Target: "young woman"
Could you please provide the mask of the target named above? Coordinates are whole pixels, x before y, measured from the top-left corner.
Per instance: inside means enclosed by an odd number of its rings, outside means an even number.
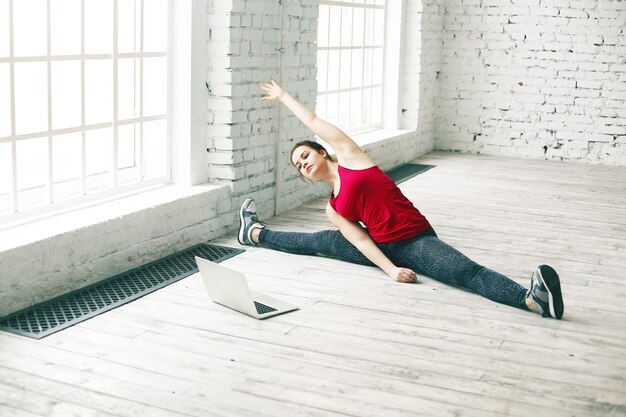
[[[336,154],[336,160],[330,157],[325,148],[317,142],[305,141],[296,144],[292,149],[291,161],[302,176],[311,181],[323,180],[333,188],[326,210],[327,217],[339,229],[310,233],[284,232],[272,231],[258,219],[255,200],[247,199],[240,208],[240,227],[237,240],[244,245],[255,245],[291,253],[326,256],[360,264],[378,266],[391,278],[399,282],[411,283],[417,280],[416,272],[445,283],[469,289],[497,302],[533,311],[545,317],[561,318],[564,310],[559,278],[555,270],[547,265],[541,265],[533,273],[529,290],[503,275],[478,264],[439,239],[428,221],[402,193],[392,180],[380,170],[372,159],[360,149],[358,145],[340,129],[321,119],[272,81],[262,87],[266,94],[261,100],[279,101],[291,111],[315,134],[332,146]]]

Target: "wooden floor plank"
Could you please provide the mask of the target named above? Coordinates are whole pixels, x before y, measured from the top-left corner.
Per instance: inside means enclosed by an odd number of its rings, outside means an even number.
[[[211,302],[197,274],[117,309],[38,341],[0,333],[0,416],[139,416],[291,417],[516,416],[626,416],[626,277],[626,171],[622,168],[434,152],[415,161],[436,166],[399,186],[430,220],[440,237],[472,258],[526,286],[536,265],[550,262],[561,275],[566,308],[563,320],[545,319],[528,312],[488,301],[477,295],[421,276],[418,284],[395,284],[376,268],[311,256],[291,255],[253,246],[223,264],[246,273],[252,288],[297,304],[301,310],[259,322]],[[324,211],[328,199],[322,198],[265,221],[275,230],[314,232],[331,228]],[[211,243],[239,247],[235,235]]]

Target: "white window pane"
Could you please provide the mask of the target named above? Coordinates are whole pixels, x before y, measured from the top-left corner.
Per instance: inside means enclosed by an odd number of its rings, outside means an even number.
[[[11,179],[12,165],[12,143],[0,143],[0,194],[2,194],[10,192],[12,185]]]
[[[143,169],[145,179],[160,177],[167,175],[167,128],[165,120],[146,122],[143,127],[143,139],[144,151],[143,149],[144,165]]]
[[[53,193],[55,201],[77,195],[81,194],[81,179],[80,181],[82,155],[81,146],[81,140],[82,134],[80,132],[68,134],[53,136],[52,141],[52,151]]]
[[[325,5],[319,5],[318,30],[318,39],[317,43],[318,47],[328,47],[328,36],[329,14],[329,6]]]
[[[108,128],[85,131],[86,174],[89,175],[107,172],[110,171],[112,164],[112,143],[113,139],[112,134],[112,129]]]
[[[122,169],[134,167],[138,166],[138,160],[137,156],[139,140],[139,124],[129,124],[127,125],[122,125],[118,127],[118,168]]]
[[[329,51],[328,68],[328,91],[337,90],[339,86],[339,67],[340,53],[338,50]]]
[[[139,52],[139,34],[139,1],[127,0],[122,1],[118,1],[118,52],[122,53],[127,52]]]
[[[353,15],[352,7],[342,7],[341,18],[341,45],[345,47],[346,46],[351,46],[352,42],[352,13]]]
[[[20,210],[28,209],[39,206],[43,206],[49,202],[48,191],[47,186],[43,185],[23,190],[20,190],[17,192],[18,208]]]
[[[373,50],[373,69],[372,80],[373,84],[382,85],[383,79],[383,52],[382,48],[378,48]]]
[[[351,50],[341,50],[340,53],[340,86],[339,84],[340,89],[346,89],[350,87],[351,71],[351,65],[352,61],[351,54]]]
[[[0,57],[7,57],[10,51],[9,46],[9,0],[0,0]]]
[[[86,180],[87,193],[107,188],[109,183],[109,178],[112,165],[112,145],[113,141],[112,128],[92,130],[85,132]]]
[[[118,119],[121,120],[138,117],[139,115],[139,107],[138,94],[139,82],[138,75],[139,67],[137,59],[129,58],[131,59],[122,59],[118,60]]]
[[[11,108],[10,85],[10,69],[8,63],[0,63],[0,137],[10,136],[11,132]]]
[[[364,58],[363,67],[364,71],[363,80],[363,86],[371,86],[372,82],[373,55],[372,49],[364,49]]]
[[[323,92],[327,91],[327,63],[328,51],[318,50],[317,57],[317,69],[318,67],[317,76],[317,87],[319,92]]]
[[[140,180],[139,169],[139,148],[140,124],[120,125],[118,131],[118,184],[123,185],[139,181]]]
[[[338,118],[337,119],[338,109],[338,93],[332,93],[327,95],[327,121],[333,124],[337,124]]]
[[[322,119],[327,120],[327,109],[326,105],[327,99],[326,94],[322,94],[317,96],[316,110],[317,116],[321,118]]]
[[[366,9],[365,14],[365,46],[370,46],[374,44],[374,9]]]
[[[337,6],[331,6],[329,15],[329,29],[328,42],[330,47],[336,47],[340,45],[340,41],[341,39],[340,35],[341,15],[341,7]]]
[[[382,87],[375,87],[370,91],[372,91],[371,96],[371,118],[370,123],[381,123],[382,107]]]
[[[85,121],[86,125],[112,121],[113,98],[112,63],[108,60],[89,60],[85,62]]]
[[[168,8],[168,4],[167,0],[144,0],[144,51],[152,52],[161,51],[167,51],[168,17],[167,19]]]
[[[358,127],[358,126],[362,125],[362,111],[361,113],[362,105],[362,99],[361,90],[360,89],[356,90],[351,90],[351,104],[350,111],[351,109],[350,120],[350,128]]]
[[[365,14],[364,9],[358,8],[353,11],[353,33],[352,46],[363,46],[364,30],[364,22]]]
[[[348,126],[349,122],[350,104],[350,91],[346,92],[341,92],[339,95],[339,120],[338,125],[340,128],[344,128]]]
[[[352,51],[352,71],[351,87],[353,88],[360,87],[362,83],[363,65],[363,53],[361,49],[357,49]]]
[[[81,157],[81,140],[82,134],[80,132],[68,134],[52,136],[53,183],[75,179],[80,176],[82,155]]]
[[[373,39],[373,44],[380,46],[384,45],[385,21],[385,15],[383,9],[376,9],[374,12],[374,23],[373,28],[374,26]]]
[[[13,7],[14,50],[15,56],[38,56],[47,54],[47,16],[46,11],[47,9],[46,0],[13,0]]]
[[[11,194],[12,182],[11,143],[0,143],[0,212],[6,212],[10,210],[12,205],[12,199]]]
[[[58,129],[79,126],[81,125],[81,69],[79,61],[59,61],[51,63],[52,101],[52,129]]]
[[[51,28],[51,52],[53,55],[74,54],[79,54],[81,50],[81,13],[81,7],[80,0],[50,0],[50,6]]]
[[[89,54],[102,53],[111,53],[113,45],[113,5],[112,0],[84,0],[85,13],[85,52]]]
[[[163,114],[167,113],[167,59],[164,57],[146,58],[143,65],[144,79],[143,91],[144,95],[143,104],[144,108],[143,113],[144,116]]]
[[[363,91],[363,95],[362,118],[362,124],[369,124],[371,119],[372,96],[370,88],[365,88],[361,91]]]
[[[15,95],[15,107],[16,133],[18,134],[43,131],[47,130],[48,126],[47,94],[48,90],[47,83],[47,64],[43,62],[14,63]]]
[[[34,138],[36,139],[21,140],[16,143],[17,188],[21,191],[30,190],[37,187],[46,186],[48,181],[48,142],[47,138]]]

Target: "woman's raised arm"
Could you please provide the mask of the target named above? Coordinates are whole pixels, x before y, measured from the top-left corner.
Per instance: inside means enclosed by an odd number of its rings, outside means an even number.
[[[306,126],[316,135],[329,144],[338,155],[345,155],[356,152],[361,154],[362,152],[358,145],[340,129],[330,123],[317,117],[316,114],[294,98],[281,87],[272,80],[270,84],[263,84],[262,89],[267,93],[261,100],[272,100],[279,101],[283,104]]]

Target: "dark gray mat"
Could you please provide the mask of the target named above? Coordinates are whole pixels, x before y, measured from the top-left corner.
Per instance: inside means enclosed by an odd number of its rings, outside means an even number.
[[[436,166],[433,165],[418,164],[412,163],[408,163],[399,166],[390,170],[386,172],[389,177],[397,184],[405,181]]]

